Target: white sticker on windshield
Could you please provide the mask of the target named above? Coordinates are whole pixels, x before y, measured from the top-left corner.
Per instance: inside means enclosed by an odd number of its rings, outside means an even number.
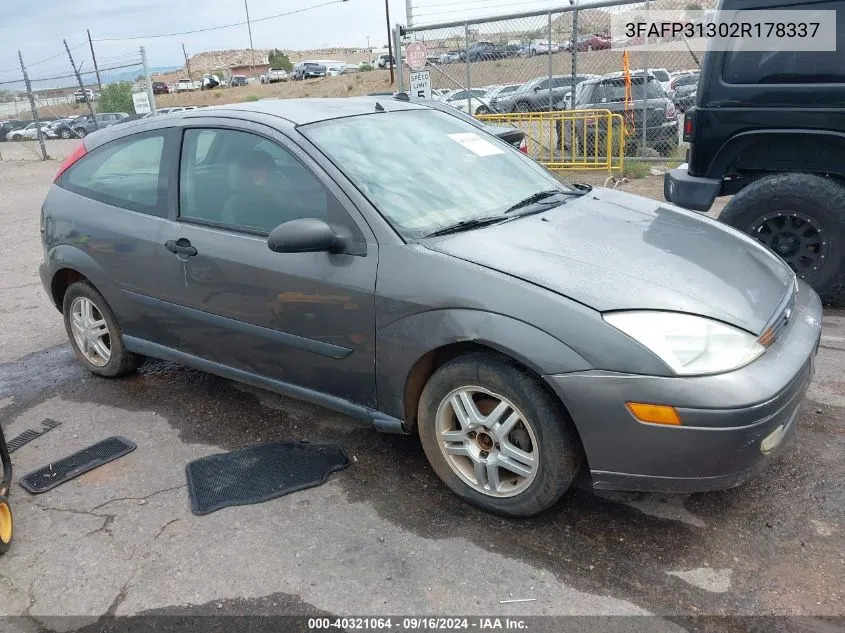
[[[505,152],[492,143],[486,140],[474,133],[456,133],[448,135],[451,139],[460,144],[475,154],[481,157],[502,154]]]

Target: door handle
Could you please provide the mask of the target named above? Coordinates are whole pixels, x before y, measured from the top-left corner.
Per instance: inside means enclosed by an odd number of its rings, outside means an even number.
[[[185,238],[179,238],[181,239],[167,241],[164,246],[171,252],[178,255],[195,256],[198,252],[196,248],[192,246],[189,240]]]

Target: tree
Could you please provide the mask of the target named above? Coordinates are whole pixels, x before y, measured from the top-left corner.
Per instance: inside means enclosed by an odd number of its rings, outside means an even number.
[[[132,96],[132,83],[127,81],[104,85],[97,106],[99,112],[119,112],[134,113],[134,106]]]
[[[273,49],[268,56],[268,61],[272,69],[281,69],[289,72],[294,68],[288,56],[278,49]]]
[[[12,91],[6,90],[0,90],[0,103],[11,102],[16,101],[15,95]]]

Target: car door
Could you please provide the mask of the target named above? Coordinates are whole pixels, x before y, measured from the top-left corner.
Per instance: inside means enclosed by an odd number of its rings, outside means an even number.
[[[103,283],[98,287],[116,313],[124,335],[160,343],[169,326],[168,314],[148,309],[146,298],[157,294],[157,284],[163,273],[164,253],[159,235],[171,204],[170,193],[175,190],[176,182],[169,181],[172,170],[167,166],[178,158],[178,134],[176,130],[158,129],[125,136],[92,149],[63,173],[50,193],[44,209],[54,209],[54,215],[45,215],[45,225],[49,226],[69,244],[83,250],[96,267],[80,271]],[[72,214],[64,215],[64,209],[73,210]]]
[[[375,406],[374,351],[374,299],[378,250],[374,235],[345,195],[305,153],[282,134],[258,124],[222,122],[185,127],[181,155],[179,216],[172,219],[161,238],[170,250],[162,297],[181,323],[173,345],[192,355],[268,378],[337,396],[364,405]],[[299,253],[275,253],[267,245],[267,233],[286,220],[317,217],[348,233],[360,250],[359,254]]]

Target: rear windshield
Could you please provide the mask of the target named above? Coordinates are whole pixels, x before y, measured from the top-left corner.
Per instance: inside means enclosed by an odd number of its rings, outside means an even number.
[[[625,102],[625,84],[623,79],[594,84],[583,85],[578,88],[576,98],[576,106],[591,104]],[[645,88],[642,78],[633,78],[631,82],[631,96],[632,100],[652,99],[665,97],[665,93],[659,83],[651,78]]]
[[[696,75],[687,75],[676,78],[674,83],[675,87],[679,87],[684,86],[693,85],[698,83],[699,75],[695,74]]]
[[[668,72],[664,70],[652,70],[651,73],[656,77],[658,81],[669,81],[670,78]]]

